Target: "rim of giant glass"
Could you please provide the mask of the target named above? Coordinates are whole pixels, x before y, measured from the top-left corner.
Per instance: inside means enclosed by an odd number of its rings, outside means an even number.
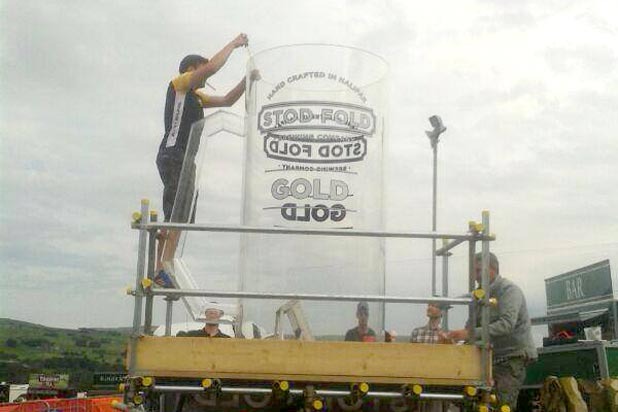
[[[247,66],[252,61],[254,61],[259,55],[276,50],[293,47],[306,46],[324,46],[332,48],[336,48],[352,50],[371,56],[375,58],[382,63],[383,71],[375,80],[362,85],[361,87],[367,87],[380,82],[386,77],[390,69],[389,63],[381,56],[373,52],[354,46],[349,46],[331,43],[298,43],[296,44],[292,44],[276,46],[259,51],[253,54],[250,53],[250,57]],[[262,80],[269,84],[276,84],[263,78]]]

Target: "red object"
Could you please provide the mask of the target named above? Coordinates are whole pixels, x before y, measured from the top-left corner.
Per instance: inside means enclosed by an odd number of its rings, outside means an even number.
[[[51,410],[60,410],[64,412],[109,412],[116,411],[111,405],[114,400],[119,401],[123,400],[121,396],[115,397],[85,398],[61,399],[47,399],[27,401],[19,403],[6,403],[0,404],[0,412],[41,412]]]
[[[362,342],[376,342],[376,340],[375,336],[365,335],[362,338]]]
[[[555,335],[556,338],[563,339],[569,339],[574,337],[574,334],[569,332],[570,331],[563,330],[561,331]]]

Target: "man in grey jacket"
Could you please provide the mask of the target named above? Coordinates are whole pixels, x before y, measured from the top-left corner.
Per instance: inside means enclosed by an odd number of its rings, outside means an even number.
[[[512,411],[516,410],[518,394],[525,377],[525,371],[526,365],[535,360],[537,356],[531,333],[531,324],[522,290],[512,282],[500,276],[498,258],[490,252],[489,278],[490,282],[489,297],[497,299],[497,306],[490,308],[489,334],[493,352],[493,376],[499,402],[510,405]],[[452,330],[448,336],[455,341],[468,339],[468,329]],[[481,253],[475,257],[476,280],[480,285],[481,273]],[[475,336],[479,337],[481,333],[480,324],[480,316],[476,316],[478,320]]]

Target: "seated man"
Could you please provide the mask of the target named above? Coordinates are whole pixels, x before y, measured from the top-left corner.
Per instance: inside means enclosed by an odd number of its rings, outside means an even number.
[[[426,325],[412,330],[410,342],[415,343],[435,344],[442,343],[448,343],[452,342],[447,337],[447,331],[442,330],[441,323],[444,311],[451,309],[450,305],[443,303],[429,303],[426,310],[426,314],[428,321]],[[423,412],[442,412],[446,406],[440,401],[421,401],[418,406],[418,411]]]
[[[196,330],[186,331],[188,332],[182,331],[178,332],[177,337],[200,337],[223,338],[229,338],[231,337],[223,333],[219,329],[220,317],[224,314],[223,310],[213,307],[207,307],[205,311],[205,324],[204,328]]]
[[[345,341],[372,342],[376,342],[376,334],[374,330],[368,327],[369,307],[367,302],[361,300],[357,306],[356,316],[358,320],[358,326],[347,331],[345,337]]]
[[[451,307],[447,304],[439,303],[429,303],[426,310],[426,314],[428,318],[428,322],[425,326],[414,328],[411,334],[410,342],[415,343],[428,343],[432,344],[443,343],[447,343],[448,341],[446,334],[447,332],[442,330],[441,325],[443,311],[447,310]]]

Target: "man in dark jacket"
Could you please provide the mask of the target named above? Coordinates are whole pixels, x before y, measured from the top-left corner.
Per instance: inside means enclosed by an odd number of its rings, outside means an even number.
[[[357,306],[356,316],[358,321],[358,325],[354,328],[348,330],[345,336],[345,341],[372,342],[376,342],[376,335],[375,331],[368,326],[369,310],[368,302],[360,301]]]
[[[177,333],[176,337],[199,337],[222,338],[229,338],[231,337],[221,332],[219,328],[220,319],[224,312],[218,308],[210,307],[205,310],[205,325],[202,329],[187,331],[181,331]]]
[[[490,308],[489,335],[493,353],[493,377],[498,398],[500,403],[509,405],[512,410],[516,410],[518,394],[525,377],[525,369],[527,364],[538,358],[531,332],[531,324],[524,295],[521,289],[511,281],[500,276],[498,258],[490,252],[489,273],[490,284],[489,297],[497,299],[497,305]],[[448,337],[456,341],[469,339],[467,328],[451,331]],[[475,258],[476,280],[480,285],[481,273],[481,263],[482,257],[480,253]],[[474,336],[481,337],[480,316],[477,316],[477,323]]]

